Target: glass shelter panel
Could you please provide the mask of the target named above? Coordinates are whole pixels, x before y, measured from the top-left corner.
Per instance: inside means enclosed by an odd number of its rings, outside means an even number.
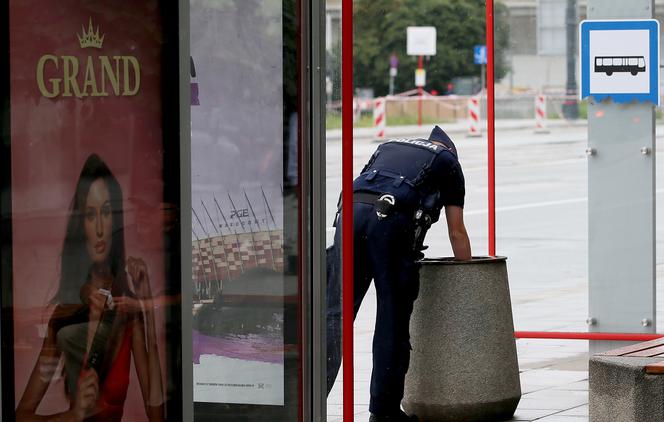
[[[192,258],[193,316],[193,391],[195,420],[235,420],[256,421],[270,419],[281,421],[297,421],[301,405],[300,305],[301,301],[299,232],[301,174],[299,160],[301,137],[299,20],[298,1],[238,0],[220,1],[192,0],[190,4],[191,84],[191,223]]]
[[[1,225],[2,367],[2,419],[23,421],[42,416],[72,420],[181,420],[180,303],[179,179],[179,119],[179,101],[177,4],[154,1],[18,1],[4,2],[2,12],[2,87],[0,94],[3,100]]]
[[[480,138],[467,137],[470,99],[478,99],[478,113],[485,117],[485,106],[480,101],[486,68],[475,55],[485,44],[485,2],[450,1],[446,2],[355,0],[353,4],[353,54],[354,82],[353,114],[354,126],[353,177],[357,178],[380,144],[393,139],[427,139],[436,124],[446,131],[456,146],[465,178],[465,219],[474,255],[486,254],[487,243],[486,230],[487,205],[486,200],[486,143]],[[390,267],[389,258],[372,261],[378,240],[369,241],[355,238],[355,287],[360,297],[366,291],[354,323],[354,399],[356,420],[368,420],[370,397],[381,381],[377,381],[386,370],[372,365],[382,348],[389,349],[389,335],[373,333],[379,311],[387,320],[390,310],[389,299],[379,299],[373,276]],[[330,37],[327,66],[328,83],[327,114],[327,198],[328,244],[335,242],[336,253],[328,255],[328,265],[337,265],[340,257],[339,226],[334,227],[341,182],[341,92],[335,77],[342,54],[335,52],[334,33]],[[436,27],[436,55],[419,57],[407,55],[407,30],[409,26]],[[439,222],[431,227],[425,239],[428,248],[422,251],[427,258],[449,257],[453,254],[443,212]],[[340,421],[342,417],[343,393],[349,386],[333,364],[328,369],[328,421]],[[335,312],[333,307],[328,312],[328,363],[342,346],[340,324],[331,318]],[[340,2],[327,0],[327,13],[331,22],[341,6]],[[328,289],[328,302],[338,306],[341,289]],[[363,256],[357,252],[361,247],[374,251]],[[399,280],[412,288],[417,280]],[[395,385],[393,395],[398,398],[400,387]],[[358,269],[367,269],[363,280]],[[356,223],[356,228],[366,223],[369,219]],[[393,242],[386,233],[384,243]],[[405,295],[398,300],[404,303],[409,299]],[[504,9],[499,9],[501,19],[505,16]],[[385,220],[385,228],[390,225],[389,217]],[[416,86],[417,81],[423,81],[423,87]],[[334,283],[328,271],[328,283]]]
[[[588,332],[588,207],[587,104],[578,100],[578,25],[581,19],[580,1],[543,1],[521,8],[519,13],[539,22],[539,30],[523,33],[520,20],[514,18],[516,4],[503,2],[509,12],[504,26],[497,26],[496,37],[505,36],[510,42],[497,50],[496,56],[507,58],[508,70],[496,76],[496,199],[497,253],[508,257],[510,284],[516,332]],[[521,370],[530,376],[540,367],[540,362],[550,361],[554,370],[568,360],[571,375],[587,380],[588,341],[551,340],[533,339],[518,339],[517,345]],[[521,53],[513,47],[527,39],[536,39],[545,60],[533,52]],[[611,59],[597,57],[596,65],[611,64]],[[546,33],[541,24],[546,22],[550,24]]]
[[[341,20],[342,4],[341,0],[325,0],[326,25],[325,102],[325,183],[326,197],[325,224],[326,230],[325,234],[326,246],[330,248],[334,245],[338,205],[340,196],[342,179],[342,101],[341,93],[342,33]],[[340,317],[341,289],[337,288],[338,284],[331,285],[332,278],[340,279],[338,272],[342,265],[340,249],[329,249],[326,256],[327,262],[326,309],[326,361],[331,363],[330,358],[341,354],[341,321]],[[340,420],[342,413],[342,381],[343,365],[337,370],[335,365],[327,364],[325,369],[327,396],[325,413],[328,421]]]

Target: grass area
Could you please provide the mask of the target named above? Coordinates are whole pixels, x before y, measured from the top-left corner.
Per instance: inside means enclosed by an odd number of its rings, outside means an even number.
[[[552,120],[558,120],[562,118],[561,111],[562,105],[559,107],[555,107],[554,106],[555,110],[551,110],[551,106],[547,111],[547,119]],[[578,104],[579,119],[583,119],[583,120],[587,119],[587,111],[588,105],[587,101],[580,101],[576,104]]]
[[[417,125],[417,115],[410,116],[388,116],[387,123],[388,126],[400,126]],[[342,123],[341,114],[337,112],[328,112],[326,116],[326,130],[341,129]],[[366,113],[361,115],[359,119],[354,124],[354,128],[369,128],[373,126],[373,115]],[[578,101],[579,119],[586,120],[588,117],[588,101]],[[550,106],[546,117],[551,120],[557,120],[562,118],[560,107],[555,107],[559,110],[552,110]],[[427,125],[451,123],[448,121],[441,121],[432,117],[424,116],[422,124]],[[657,120],[662,120],[664,116],[662,108],[658,107],[655,110],[655,115]]]
[[[418,125],[417,116],[399,116],[397,117],[389,117],[387,120],[387,126],[395,126]],[[337,129],[341,129],[342,123],[341,115],[337,113],[328,113],[326,117],[326,130]],[[354,124],[354,128],[367,128],[373,126],[373,117],[368,114],[363,114]],[[421,122],[425,125],[428,125],[446,123],[431,117],[424,116]]]
[[[588,115],[587,113],[588,111],[588,102],[586,101],[580,101],[578,104],[579,114],[579,118],[582,119],[587,119]]]

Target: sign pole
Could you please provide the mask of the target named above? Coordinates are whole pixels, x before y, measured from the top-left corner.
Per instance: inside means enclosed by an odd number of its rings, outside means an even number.
[[[580,31],[581,96],[588,100],[588,311],[588,332],[656,333],[655,184],[655,121],[654,104],[658,104],[659,46],[659,25],[652,18],[654,14],[654,0],[632,0],[627,8],[624,0],[588,0],[588,21],[581,22]],[[618,341],[590,341],[589,349],[590,355],[617,347]]]
[[[410,56],[418,56],[418,66],[415,73],[415,84],[417,88],[418,98],[418,126],[422,126],[422,107],[423,87],[426,83],[426,75],[423,66],[423,56],[432,56],[436,54],[437,31],[435,27],[407,27],[407,54]]]
[[[481,94],[484,96],[486,92],[486,66],[487,65],[483,64],[481,66]]]
[[[395,83],[395,77],[397,76],[398,60],[397,56],[393,53],[390,58],[390,64],[389,77],[390,75],[389,84],[389,94],[390,96],[394,95]]]
[[[422,104],[423,88],[420,86],[417,87],[418,91],[418,126],[422,126]],[[421,55],[419,56],[418,57],[418,69],[421,70],[423,69],[423,56]]]

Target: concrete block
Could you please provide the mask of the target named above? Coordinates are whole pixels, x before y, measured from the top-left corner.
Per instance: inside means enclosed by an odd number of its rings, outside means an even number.
[[[664,375],[650,375],[645,373],[645,366],[649,364],[662,361],[661,357],[644,358],[632,357],[604,356],[594,356],[590,358],[589,371],[589,392],[590,422],[664,422]]]
[[[521,397],[521,392],[506,264],[506,258],[475,258],[467,263],[445,259],[424,261],[420,274],[421,282],[419,295],[415,305],[410,327],[412,350],[409,370],[406,379],[405,393],[402,405],[407,413],[415,414],[425,422],[479,421],[509,419],[514,413]]]

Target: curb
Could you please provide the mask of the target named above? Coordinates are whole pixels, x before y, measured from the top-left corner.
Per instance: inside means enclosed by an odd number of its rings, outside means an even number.
[[[387,128],[387,138],[422,136],[428,136],[431,129],[432,125],[425,125],[421,126],[414,125],[410,126],[395,126]],[[526,119],[524,120],[496,121],[496,130],[524,130],[531,129],[535,132],[535,120]],[[587,120],[578,119],[573,121],[559,120],[547,120],[547,128],[583,127],[587,126]],[[465,135],[469,132],[466,124],[454,123],[446,126],[440,125],[448,134]],[[363,139],[375,137],[374,128],[356,128],[353,132],[354,138],[361,138]],[[328,141],[341,140],[341,129],[326,130],[326,138]],[[482,126],[482,134],[486,133],[487,127],[485,122]]]

